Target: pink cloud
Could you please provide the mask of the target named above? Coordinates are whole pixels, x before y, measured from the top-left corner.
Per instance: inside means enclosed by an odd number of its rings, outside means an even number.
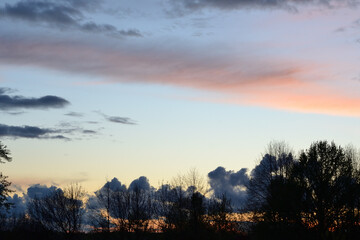
[[[0,38],[0,61],[7,64],[20,65],[32,65],[64,71],[105,77],[112,82],[135,82],[165,84],[223,93],[226,97],[217,101],[287,110],[293,111],[354,116],[360,116],[360,96],[354,94],[349,96],[346,88],[332,88],[331,82],[324,80],[333,78],[326,72],[326,65],[320,67],[313,63],[307,63],[277,59],[255,58],[250,51],[241,56],[212,51],[206,48],[198,49],[167,49],[159,47],[144,47],[140,48],[125,44],[108,47],[101,43],[90,43],[48,40],[26,41],[19,38]]]

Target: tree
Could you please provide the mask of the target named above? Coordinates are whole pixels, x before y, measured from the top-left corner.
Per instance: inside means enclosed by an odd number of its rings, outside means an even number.
[[[12,205],[11,204],[7,202],[7,198],[12,191],[9,188],[11,184],[12,183],[7,180],[8,177],[2,174],[4,173],[0,172],[0,211],[1,209],[1,208],[10,209],[8,208]],[[0,141],[0,163],[3,163],[12,161],[12,159],[10,155],[10,152],[5,145],[3,145]]]
[[[215,229],[217,232],[232,231],[234,227],[229,219],[229,214],[233,213],[233,209],[231,205],[231,199],[227,198],[226,194],[223,194],[219,197],[214,197],[210,200],[208,208],[208,213],[209,219],[212,223],[212,225]]]
[[[360,176],[357,166],[358,154],[351,148],[343,148],[327,141],[314,142],[307,150],[301,152],[298,160],[289,161],[283,158],[286,167],[280,170],[281,164],[278,158],[271,155],[266,155],[258,166],[254,169],[249,186],[249,202],[255,212],[257,224],[254,232],[260,235],[266,231],[266,235],[256,237],[266,239],[270,237],[275,237],[279,239],[288,239],[295,235],[300,239],[313,235],[314,238],[321,239],[343,236],[350,236],[359,230],[359,224]],[[254,203],[259,204],[256,209]]]
[[[253,229],[258,239],[266,239],[270,238],[287,239],[292,238],[296,229],[298,238],[302,234],[301,209],[302,190],[298,186],[292,179],[292,174],[294,167],[297,163],[293,156],[292,151],[285,142],[271,142],[268,146],[265,154],[262,159],[252,172],[250,180],[247,188],[248,198],[247,203],[248,211],[252,213],[253,217],[253,221],[257,223]]]
[[[140,232],[145,232],[150,230],[149,222],[155,214],[154,207],[153,198],[151,194],[150,190],[141,189],[139,186],[136,185],[132,188],[129,187],[128,193],[129,195],[129,211],[128,215],[129,231]]]
[[[84,207],[83,200],[85,193],[81,186],[73,184],[63,190],[59,189],[54,190],[49,194],[40,198],[36,197],[29,202],[28,209],[29,214],[31,219],[45,227],[48,230],[58,232],[62,232],[67,234],[78,233],[81,229],[84,211]]]
[[[188,232],[196,232],[205,226],[205,215],[206,211],[205,200],[205,195],[207,191],[206,183],[196,169],[192,169],[184,175],[179,175],[172,180],[172,185],[163,185],[160,194],[160,202],[162,205],[161,209],[162,209],[161,213],[164,218],[163,230],[181,233]]]
[[[105,232],[110,232],[111,226],[112,228],[112,223],[110,220],[110,211],[112,202],[111,198],[113,192],[110,186],[110,182],[108,180],[103,187],[99,190],[95,192],[96,200],[96,201],[93,205],[91,204],[87,207],[89,208],[91,212],[91,216],[92,224],[95,228]]]
[[[262,216],[264,206],[268,205],[269,196],[271,195],[269,191],[270,190],[269,186],[273,180],[281,178],[285,179],[289,177],[293,168],[295,161],[293,157],[292,151],[288,145],[284,142],[276,142],[272,141],[267,147],[266,151],[258,165],[253,169],[251,173],[251,177],[248,184],[247,189],[248,198],[247,205],[248,210],[254,212],[256,217]]]
[[[320,141],[312,144],[308,150],[304,151],[300,154],[299,163],[294,169],[295,179],[304,190],[303,203],[303,211],[306,224],[313,225],[320,234],[324,234],[330,230],[337,231],[348,230],[349,225],[353,226],[358,225],[359,220],[359,216],[354,215],[357,210],[359,198],[359,176],[358,171],[354,168],[355,164],[354,156],[344,149],[333,142],[329,144],[327,141]]]
[[[113,220],[113,222],[116,228],[116,231],[121,232],[128,232],[129,230],[129,220],[128,222],[129,217],[130,201],[130,195],[127,189],[118,189],[112,193],[110,197],[111,201],[110,202],[110,212],[109,212]]]

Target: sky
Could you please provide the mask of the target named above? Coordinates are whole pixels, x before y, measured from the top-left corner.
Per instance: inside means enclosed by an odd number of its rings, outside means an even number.
[[[235,173],[244,168],[253,169],[269,142],[275,140],[286,141],[296,151],[309,147],[312,142],[319,140],[333,141],[343,146],[360,142],[360,20],[358,0],[223,0],[135,0],[131,1],[93,0],[0,0],[0,140],[12,153],[13,161],[2,165],[1,169],[19,192],[34,184],[62,186],[75,182],[82,184],[89,192],[93,192],[115,177],[128,186],[135,179],[145,175],[153,186],[169,181],[176,175],[195,168],[205,176],[219,168],[225,173]]]

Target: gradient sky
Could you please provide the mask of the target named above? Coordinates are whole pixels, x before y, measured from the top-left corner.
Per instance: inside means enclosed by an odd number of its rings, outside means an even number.
[[[22,188],[34,183],[64,185],[77,181],[89,191],[94,191],[103,185],[106,179],[116,177],[127,185],[138,176],[147,176],[151,184],[156,186],[162,181],[168,181],[174,176],[195,167],[204,175],[220,166],[236,171],[242,168],[253,169],[270,140],[285,140],[296,150],[306,149],[315,140],[333,140],[339,145],[353,144],[357,147],[360,140],[360,20],[358,0],[225,0],[136,0],[130,1],[92,0],[34,0],[8,1],[0,0],[0,139],[12,151],[13,161],[1,166],[3,173],[9,176],[15,187]]]

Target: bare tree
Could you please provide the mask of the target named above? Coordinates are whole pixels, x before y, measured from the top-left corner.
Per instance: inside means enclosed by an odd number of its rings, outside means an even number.
[[[120,190],[116,191],[111,194],[110,215],[112,216],[114,225],[115,225],[117,231],[121,232],[125,232],[129,231],[129,223],[128,218],[129,220],[130,200],[130,196],[129,192],[125,189],[126,190]]]
[[[130,202],[128,219],[129,225],[129,230],[137,232],[144,232],[149,231],[149,220],[151,220],[154,214],[153,201],[153,197],[151,196],[151,192],[143,189],[141,189],[136,185],[135,188],[129,191],[129,204]]]
[[[222,196],[217,197],[213,197],[210,201],[208,208],[208,217],[211,224],[215,229],[215,230],[219,232],[226,231],[232,231],[234,227],[229,219],[229,213],[230,215],[233,211],[231,204],[231,199],[227,198],[226,194],[222,194]]]
[[[265,153],[262,158],[258,165],[253,169],[251,173],[251,177],[247,187],[248,199],[248,206],[249,210],[256,212],[262,212],[262,207],[266,202],[269,195],[269,187],[272,180],[279,178],[287,178],[291,173],[292,168],[294,165],[295,161],[293,157],[292,149],[285,142],[281,141],[279,142],[273,141],[268,144]]]
[[[163,187],[160,193],[161,198],[164,221],[163,229],[166,231],[174,231],[178,232],[191,231],[196,231],[203,226],[205,211],[205,195],[208,191],[206,182],[196,169],[190,169],[186,174],[182,175],[179,174],[177,177],[173,178],[171,186]]]
[[[91,216],[92,220],[92,224],[98,229],[102,231],[109,232],[112,226],[112,224],[110,218],[111,201],[112,191],[110,188],[110,183],[111,182],[107,181],[104,186],[99,190],[95,192],[97,203],[93,206],[89,206],[89,207],[92,211]]]
[[[57,189],[53,191],[49,194],[40,198],[35,198],[30,201],[28,205],[28,211],[31,218],[35,221],[43,226],[47,229],[52,231],[61,232],[69,234],[74,233],[81,231],[82,222],[82,218],[84,213],[84,206],[83,201],[85,193],[81,186],[76,184],[72,184],[63,190]]]
[[[188,172],[182,175],[178,175],[178,177],[173,180],[174,186],[181,186],[186,190],[192,191],[192,193],[197,192],[202,193],[200,194],[205,195],[209,190],[207,183],[205,179],[199,172],[196,168],[192,168],[188,170]]]

